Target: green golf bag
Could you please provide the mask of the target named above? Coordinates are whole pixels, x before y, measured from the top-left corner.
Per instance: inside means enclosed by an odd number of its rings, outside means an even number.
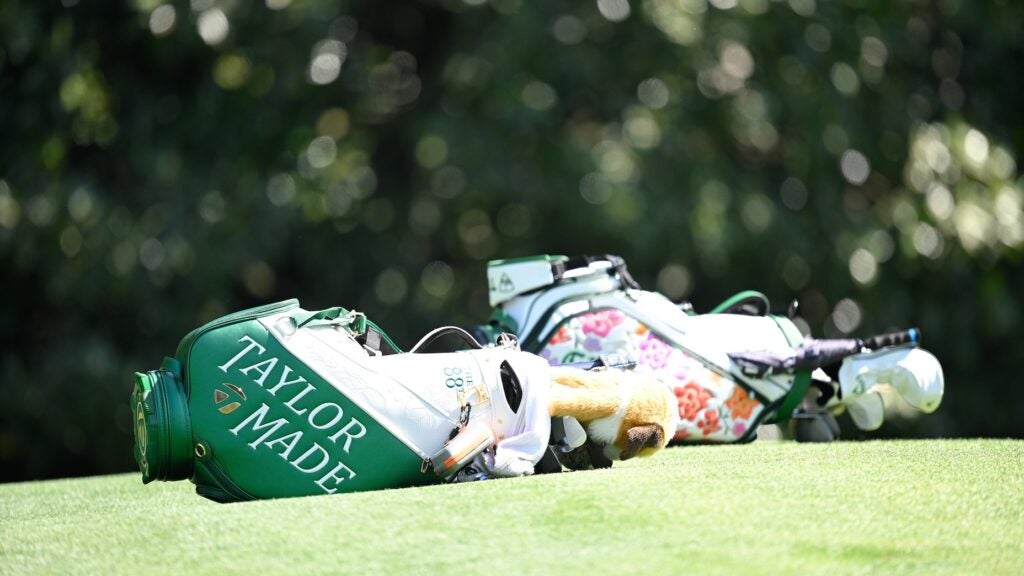
[[[546,450],[551,426],[548,414],[548,366],[541,358],[519,351],[513,341],[501,346],[456,352],[427,354],[418,352],[439,336],[455,333],[472,342],[470,335],[453,328],[437,329],[407,353],[402,353],[382,331],[360,313],[338,308],[304,311],[295,299],[232,314],[199,327],[181,340],[174,358],[166,358],[159,369],[136,374],[131,399],[135,422],[135,455],[144,481],[191,479],[199,494],[220,502],[406,487],[450,480],[469,469],[478,476],[513,476],[531,473]]]

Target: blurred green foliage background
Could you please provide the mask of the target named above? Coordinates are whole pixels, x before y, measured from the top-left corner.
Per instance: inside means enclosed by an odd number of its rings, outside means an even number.
[[[305,0],[78,1],[7,0],[0,5],[0,477],[9,480],[130,470],[131,419],[127,404],[132,371],[154,368],[188,330],[225,312],[295,296],[309,309],[338,305],[362,309],[405,347],[432,326],[481,323],[487,316],[485,261],[540,253],[623,254],[640,283],[706,310],[739,289],[758,288],[780,305],[799,297],[805,324],[819,337],[918,325],[946,369],[947,397],[937,414],[915,420],[893,420],[877,435],[1024,436],[1024,388],[1021,384],[1024,198],[1017,162],[1024,145],[1023,6],[1015,1],[620,0],[523,2],[519,0],[345,1]]]

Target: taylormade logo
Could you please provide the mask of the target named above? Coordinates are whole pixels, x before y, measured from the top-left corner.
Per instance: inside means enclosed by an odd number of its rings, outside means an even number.
[[[252,360],[263,355],[267,349],[247,335],[238,340],[246,345],[240,351],[218,368],[225,373],[238,364],[237,370],[273,396],[280,399],[291,414],[271,420],[267,419],[271,409],[267,403],[262,403],[230,431],[234,436],[247,429],[260,435],[248,444],[255,451],[262,445],[278,454],[299,472],[320,476],[313,482],[327,493],[335,493],[337,485],[356,476],[356,472],[339,459],[334,459],[329,451],[317,441],[305,439],[303,429],[295,430],[294,418],[305,419],[311,428],[329,433],[328,440],[348,454],[354,440],[364,437],[367,431],[366,427],[354,417],[345,418],[343,407],[333,401],[311,405],[306,396],[316,388],[303,377],[295,374],[293,369],[276,357],[270,357],[251,364]],[[328,468],[333,459],[334,465]]]

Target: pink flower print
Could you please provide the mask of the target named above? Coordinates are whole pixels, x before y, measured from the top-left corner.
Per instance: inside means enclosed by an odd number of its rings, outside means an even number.
[[[603,338],[608,336],[612,329],[623,322],[625,318],[623,314],[617,310],[604,310],[585,315],[581,317],[582,329],[583,334],[595,334]]]
[[[747,430],[746,424],[743,422],[736,422],[733,428],[733,434],[737,437],[741,437]]]
[[[651,333],[649,333],[638,345],[637,363],[653,370],[661,370],[667,365],[669,356],[673,350],[668,345]]]

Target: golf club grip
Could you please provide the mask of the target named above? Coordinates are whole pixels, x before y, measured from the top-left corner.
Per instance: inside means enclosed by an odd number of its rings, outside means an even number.
[[[877,349],[889,346],[897,346],[909,344],[917,344],[920,339],[920,331],[916,328],[911,328],[907,330],[873,336],[864,340],[864,346],[869,349]]]

